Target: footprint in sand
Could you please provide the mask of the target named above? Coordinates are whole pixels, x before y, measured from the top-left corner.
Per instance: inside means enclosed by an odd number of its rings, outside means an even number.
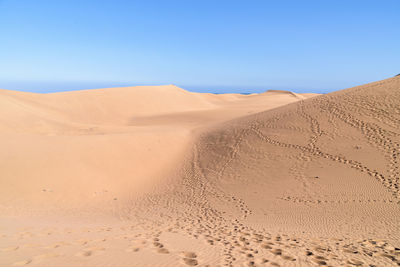
[[[355,266],[361,266],[365,263],[357,259],[351,259],[346,262],[348,263]]]
[[[137,252],[141,249],[140,248],[136,246],[133,246],[129,247],[124,251],[129,252]]]
[[[26,265],[32,263],[36,263],[46,259],[53,258],[61,256],[60,254],[48,253],[44,254],[38,255],[32,257],[32,259],[31,259],[20,261],[13,263],[14,266],[21,266]]]
[[[88,257],[92,255],[93,254],[92,251],[83,251],[78,253],[77,252],[76,256]]]
[[[324,260],[313,258],[315,259],[312,259],[316,264],[321,265],[327,265],[327,262]]]
[[[282,255],[282,259],[289,261],[295,261],[297,260],[293,257],[286,255]]]
[[[65,245],[68,243],[64,243],[58,242],[60,243],[51,244],[53,245],[46,246],[43,248],[50,249],[54,249],[59,247],[65,244]]]
[[[51,258],[53,258],[61,256],[60,254],[51,253],[47,253],[45,254],[37,255],[32,258],[32,261],[36,262]]]
[[[209,245],[214,245],[214,240],[210,239],[206,241]]]
[[[164,248],[159,248],[158,247],[157,252],[163,254],[167,254],[170,252],[166,249]]]
[[[270,245],[266,244],[262,244],[261,247],[265,249],[272,249],[272,247]]]
[[[343,249],[343,252],[352,254],[356,254],[359,252],[357,250],[353,249]]]
[[[186,265],[191,266],[196,266],[198,265],[198,261],[196,259],[188,258],[183,258],[183,261]]]
[[[92,248],[88,248],[82,251],[77,253],[76,256],[87,257],[91,256],[96,252],[100,251],[104,251],[106,249],[102,247],[90,247]]]
[[[308,256],[312,256],[313,254],[314,253],[308,250],[306,252],[305,250],[305,255]]]
[[[18,247],[20,246],[11,246],[13,247],[9,247],[1,249],[1,251],[5,252],[14,251],[20,248]]]
[[[83,245],[83,246],[88,244],[89,240],[90,241],[92,240],[83,239],[79,239],[74,242],[79,245]]]
[[[185,252],[185,251],[181,253],[181,257],[182,256],[186,258],[197,258],[197,254],[193,252]]]
[[[275,249],[271,250],[271,254],[272,253],[275,255],[282,255],[282,250],[280,249]]]
[[[30,260],[28,260],[19,261],[12,264],[15,266],[21,266],[26,265],[32,262],[33,261],[29,259]]]
[[[167,254],[170,252],[165,248],[163,247],[165,246],[161,243],[157,241],[155,241],[154,243],[153,241],[153,246],[155,247],[157,252],[163,254]],[[158,240],[157,238],[156,240]]]
[[[154,243],[153,241],[153,246],[159,248],[163,248],[164,247],[163,244],[159,243],[161,242],[156,241]]]
[[[183,258],[182,259],[185,264],[191,266],[197,266],[198,264],[197,258],[197,254],[193,252],[185,252],[185,251],[180,254]]]
[[[26,248],[35,248],[40,247],[40,245],[35,243],[27,243],[29,244],[25,244],[21,247]]]
[[[245,255],[247,256],[245,257],[250,258],[254,258],[253,254],[249,253]]]

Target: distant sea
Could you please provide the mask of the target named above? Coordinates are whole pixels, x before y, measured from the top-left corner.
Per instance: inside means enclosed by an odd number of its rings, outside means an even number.
[[[148,85],[164,85],[169,83],[158,84],[151,83],[145,84],[122,82],[72,82],[68,81],[52,82],[28,81],[8,81],[2,80],[0,83],[0,89],[4,89],[21,91],[39,93],[50,93],[68,91],[72,91],[103,88],[122,87]],[[298,93],[327,93],[335,90],[323,89],[299,89],[276,87],[260,86],[256,87],[252,86],[193,86],[177,84],[177,86],[191,92],[222,94],[236,93],[237,94],[247,95],[255,93],[261,93],[270,89],[277,90],[283,90],[292,91]]]

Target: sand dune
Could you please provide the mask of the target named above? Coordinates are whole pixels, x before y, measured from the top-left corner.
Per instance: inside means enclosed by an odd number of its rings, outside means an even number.
[[[400,193],[399,189],[400,125],[400,76],[389,79],[325,95],[305,94],[271,90],[261,94],[246,95],[228,94],[222,95],[191,93],[172,85],[164,86],[114,88],[47,94],[37,94],[0,90],[0,266],[33,265],[39,266],[272,266],[396,266],[400,264]]]

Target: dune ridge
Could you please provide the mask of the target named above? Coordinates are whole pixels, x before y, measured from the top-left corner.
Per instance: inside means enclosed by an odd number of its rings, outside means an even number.
[[[67,266],[132,266],[307,266],[397,266],[400,262],[399,158],[400,154],[400,77],[389,79],[324,95],[297,94],[284,91],[270,91],[254,95],[221,95],[190,93],[174,86],[103,89],[43,95],[1,91],[0,100],[8,104],[0,109],[3,151],[0,155],[2,173],[0,206],[2,215],[1,233],[2,255],[0,263],[6,266],[27,264]]]

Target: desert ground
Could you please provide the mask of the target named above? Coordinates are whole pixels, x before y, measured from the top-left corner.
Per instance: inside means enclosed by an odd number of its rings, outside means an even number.
[[[270,91],[252,95],[192,93],[172,85],[113,88],[40,94],[0,89],[0,266],[315,266],[400,266],[400,76],[392,78],[328,94],[298,94],[287,91]]]

